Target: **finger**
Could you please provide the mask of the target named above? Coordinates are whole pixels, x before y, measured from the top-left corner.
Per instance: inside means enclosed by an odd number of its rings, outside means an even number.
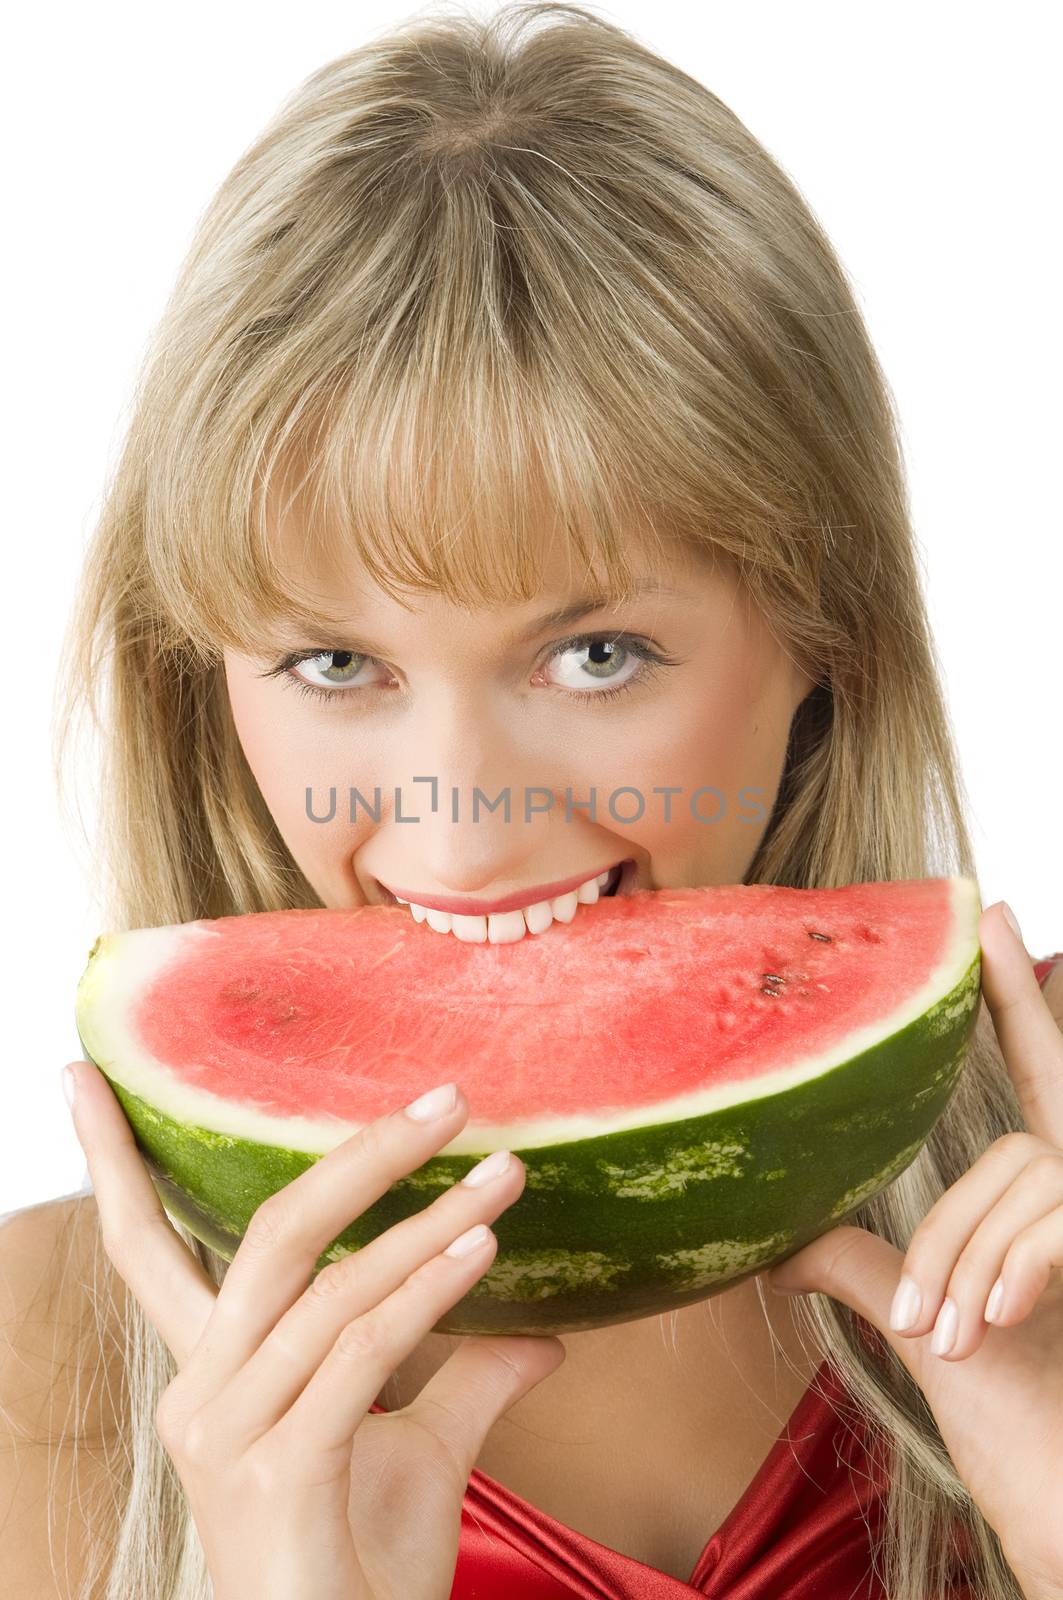
[[[489,1267],[497,1252],[497,1237],[486,1227],[482,1240],[469,1253],[453,1256],[441,1253],[419,1267],[392,1294],[366,1314],[347,1324],[298,1398],[268,1437],[268,1447],[295,1465],[300,1459],[318,1466],[329,1451],[338,1451],[349,1457],[353,1435],[387,1379],[448,1310]]]
[[[336,1147],[258,1207],[229,1266],[212,1315],[185,1374],[185,1388],[204,1404],[237,1374],[307,1287],[318,1258],[345,1228],[402,1177],[415,1170],[455,1136],[466,1119],[468,1106],[459,1088],[452,1108],[429,1122],[413,1120],[402,1108],[373,1121]]]
[[[462,1178],[423,1211],[401,1221],[356,1252],[324,1268],[225,1388],[225,1436],[234,1453],[240,1453],[282,1417],[311,1379],[349,1323],[367,1313],[396,1290],[415,1272],[478,1222],[490,1223],[518,1198],[524,1187],[525,1169],[520,1159],[512,1156],[505,1170],[482,1185],[470,1186]]]
[[[937,1200],[913,1232],[904,1255],[902,1274],[913,1281],[920,1295],[918,1315],[903,1329],[896,1330],[903,1339],[915,1339],[933,1329],[947,1293],[950,1277],[977,1231],[982,1227],[1025,1168],[1049,1148],[1029,1134],[1014,1132],[998,1140]]]
[[[321,1449],[337,1449],[348,1458],[353,1434],[389,1375],[493,1261],[497,1246],[493,1233],[484,1248],[455,1263],[442,1254],[426,1264],[377,1310],[380,1326],[388,1331],[367,1335],[370,1347],[390,1342],[390,1351],[363,1382],[367,1336],[350,1332],[339,1340],[309,1385],[269,1438],[272,1446],[286,1453],[311,1445],[319,1463]],[[560,1340],[553,1336],[467,1337],[403,1411],[432,1430],[453,1455],[463,1483],[467,1481],[490,1428],[507,1409],[564,1361],[566,1352]],[[351,1384],[361,1382],[357,1404],[349,1400]],[[403,1309],[406,1297],[423,1302],[416,1310]]]
[[[1028,1162],[974,1233],[948,1277],[947,1296],[956,1308],[955,1316],[941,1314],[944,1329],[956,1328],[954,1343],[940,1353],[942,1360],[963,1360],[981,1345],[990,1324],[984,1318],[989,1293],[999,1278],[1003,1281],[1009,1323],[1028,1313],[1047,1284],[1052,1265],[1058,1263],[1063,1237],[1063,1152],[1050,1151]]]
[[[902,1254],[890,1241],[852,1224],[841,1224],[796,1253],[801,1270],[788,1279],[784,1272],[780,1275],[781,1285],[787,1285],[787,1292],[821,1292],[841,1301],[869,1323],[886,1341],[925,1393],[934,1378],[928,1341],[909,1341],[889,1326],[889,1313],[899,1278]],[[781,1263],[784,1270],[791,1264]]]
[[[1008,1070],[1015,1085],[1027,1129],[1053,1146],[1063,1146],[1063,1036],[1049,1009],[1022,942],[1014,934],[1003,915],[1003,902],[998,902],[982,913],[978,931],[982,948],[982,988]]]
[[[1063,1267],[1063,1206],[1057,1206],[1054,1210],[1036,1220],[1013,1239],[1004,1258],[999,1275],[1003,1285],[1003,1293],[992,1325],[1011,1325],[1021,1321],[1030,1313],[1049,1287],[1054,1269]]]
[[[487,1434],[506,1411],[563,1363],[566,1353],[564,1344],[555,1336],[466,1337],[420,1391],[419,1395],[402,1411],[432,1430],[451,1452],[463,1482],[467,1481],[481,1453]]]
[[[181,1366],[194,1350],[214,1306],[217,1290],[169,1222],[134,1138],[133,1132],[111,1087],[93,1063],[83,1060],[69,1064],[77,1085],[71,1117],[85,1154],[98,1209],[102,1241],[107,1255]]]

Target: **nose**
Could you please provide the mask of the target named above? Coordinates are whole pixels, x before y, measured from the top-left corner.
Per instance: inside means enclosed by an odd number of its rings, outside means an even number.
[[[466,894],[495,891],[549,876],[551,850],[546,834],[564,814],[564,788],[574,780],[566,773],[558,789],[554,762],[548,768],[540,751],[521,737],[520,719],[504,715],[483,691],[440,691],[396,749],[402,765],[386,789],[399,802],[376,835],[374,855],[379,877],[431,892]]]

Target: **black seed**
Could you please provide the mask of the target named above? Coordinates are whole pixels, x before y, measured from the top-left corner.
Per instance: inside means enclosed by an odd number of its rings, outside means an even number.
[[[826,942],[833,942],[831,936],[812,930],[806,930],[811,938]]]

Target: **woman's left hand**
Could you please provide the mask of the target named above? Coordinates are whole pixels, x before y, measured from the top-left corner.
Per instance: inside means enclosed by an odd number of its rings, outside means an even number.
[[[1063,1036],[1034,975],[1030,958],[997,903],[981,915],[982,989],[1022,1110],[1026,1130],[1001,1137],[940,1197],[914,1232],[904,1255],[886,1240],[859,1227],[844,1224],[824,1234],[764,1275],[769,1287],[786,1292],[822,1291],[845,1303],[881,1333],[922,1389],[958,1474],[995,1533],[1027,1600],[1060,1600],[1063,1595],[1063,1275],[1053,1270],[1063,1266]],[[889,1321],[903,1272],[920,1292],[920,1307],[910,1328],[896,1332]],[[983,1315],[997,1280],[1003,1283],[1002,1299],[991,1323]],[[937,1354],[930,1336],[936,1329],[952,1343]]]

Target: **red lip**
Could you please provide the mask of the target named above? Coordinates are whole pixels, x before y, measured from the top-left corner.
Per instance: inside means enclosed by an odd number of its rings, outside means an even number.
[[[551,899],[575,889],[583,883],[620,864],[614,861],[606,866],[551,883],[523,889],[494,901],[452,896],[426,896],[420,893],[382,883],[382,887],[397,897],[428,908],[459,915],[484,915],[519,909],[532,904]]]

